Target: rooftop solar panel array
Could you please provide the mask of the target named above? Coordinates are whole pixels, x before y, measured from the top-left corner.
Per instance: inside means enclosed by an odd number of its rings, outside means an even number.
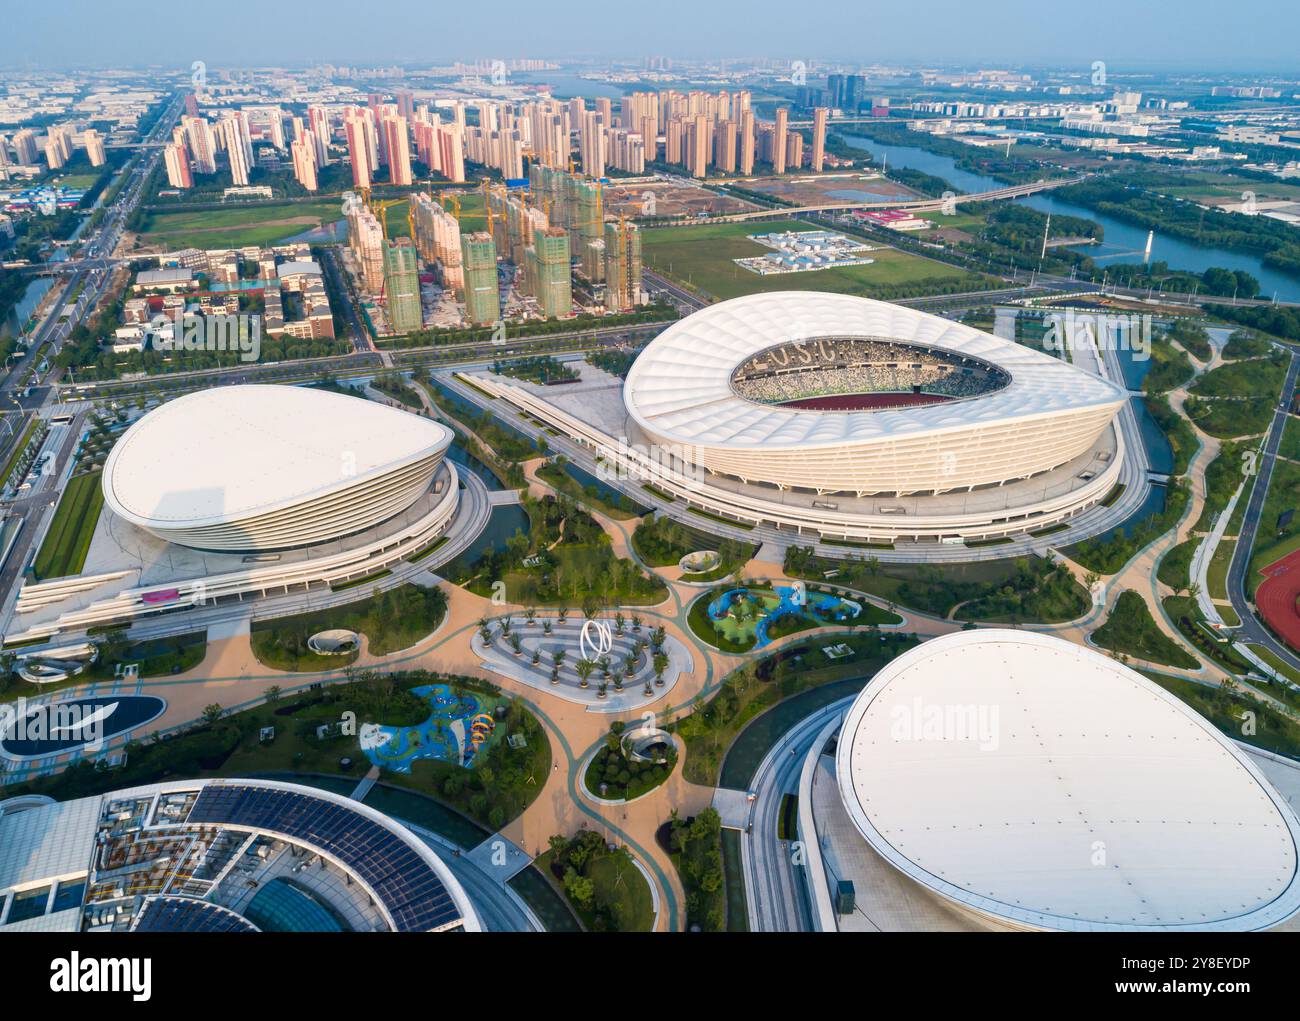
[[[361,813],[334,802],[297,791],[242,785],[209,784],[201,791],[188,817],[189,824],[210,823],[270,830],[318,848],[344,863],[374,890],[393,919],[397,931],[426,931],[455,923],[462,917],[451,894],[428,863],[401,837]]]
[[[257,927],[233,911],[210,902],[191,897],[159,896],[148,900],[136,921],[132,930],[138,932],[257,932]]]

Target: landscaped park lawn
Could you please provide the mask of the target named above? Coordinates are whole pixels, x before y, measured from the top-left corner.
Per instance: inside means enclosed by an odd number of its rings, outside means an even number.
[[[1094,644],[1111,651],[1146,661],[1186,669],[1196,669],[1199,662],[1171,638],[1158,628],[1144,600],[1135,592],[1126,590],[1121,593],[1104,624],[1092,633],[1091,638]]]
[[[838,619],[834,615],[842,609],[847,615],[852,609],[843,602],[849,598],[829,590],[821,591],[809,586],[805,607],[797,609],[788,604],[786,610],[781,610],[783,599],[781,588],[788,590],[789,586],[744,585],[719,587],[703,594],[692,603],[688,615],[688,622],[696,636],[724,652],[739,653],[754,649],[765,618],[767,641],[773,641],[792,634],[822,626],[848,628],[859,626],[896,625],[902,618],[891,612],[858,600],[850,600],[858,605],[858,614]],[[710,609],[711,605],[728,599],[725,613],[715,619]]]
[[[501,699],[499,688],[479,679],[412,671],[388,674],[368,674],[355,681],[284,694],[260,687],[232,696],[252,700],[268,696],[270,701],[230,714],[164,741],[131,744],[127,764],[118,770],[96,770],[93,760],[82,760],[65,771],[20,785],[12,793],[45,793],[63,800],[164,780],[197,777],[240,777],[273,774],[349,774],[350,787],[360,780],[370,765],[359,741],[361,725],[368,722],[394,726],[412,726],[426,719],[432,710],[428,702],[410,689],[441,682],[494,702]],[[509,700],[505,714],[497,717],[495,738],[477,756],[472,768],[436,759],[416,759],[409,774],[383,770],[382,782],[416,791],[481,824],[490,834],[516,817],[537,797],[551,769],[550,744],[540,723],[520,700]],[[343,712],[355,713],[355,733],[338,733]],[[333,734],[317,739],[318,726],[336,724]],[[522,747],[512,747],[506,737],[515,733],[524,739]],[[275,729],[274,739],[262,740],[267,726]]]
[[[710,806],[691,819],[673,818],[662,826],[656,838],[669,852],[682,884],[686,899],[687,928],[691,931],[718,932],[732,930],[728,917],[730,906],[725,871],[721,824],[718,812]],[[738,908],[744,911],[743,900]]]
[[[1300,465],[1279,459],[1275,461],[1267,496],[1260,514],[1259,524],[1245,579],[1247,593],[1252,599],[1262,577],[1260,571],[1277,560],[1300,548],[1300,515],[1293,515],[1290,521],[1280,525],[1281,514],[1300,506]],[[1239,507],[1246,503],[1246,493],[1238,502]]]
[[[341,668],[354,661],[359,653],[323,656],[313,653],[307,646],[308,638],[322,630],[347,629],[366,635],[369,640],[368,651],[375,655],[383,655],[412,646],[437,628],[446,612],[446,593],[439,588],[428,588],[407,584],[394,589],[389,589],[356,602],[295,616],[271,619],[254,623],[250,637],[253,652],[262,663],[277,669],[295,671],[317,671]]]
[[[520,533],[508,540],[504,548],[486,554],[475,563],[466,578],[449,572],[447,576],[479,595],[492,596],[496,582],[504,582],[509,600],[518,604],[544,606],[562,605],[575,606],[594,602],[609,605],[656,605],[668,595],[664,581],[643,571],[634,561],[615,556],[609,536],[588,512],[568,497],[547,496],[539,500],[524,497],[522,505],[531,520],[528,535]]]
[[[711,550],[721,553],[724,567],[729,563],[738,566],[750,560],[758,548],[755,544],[720,538],[707,532],[692,528],[662,514],[647,515],[632,534],[632,546],[644,562],[655,567],[676,566],[683,557],[693,552]],[[690,580],[708,580],[702,576]]]
[[[1300,725],[1284,716],[1266,702],[1216,686],[1211,686],[1146,670],[1138,671],[1184,701],[1230,738],[1293,758],[1300,758]],[[1254,734],[1244,734],[1242,726],[1246,711],[1254,714]]]
[[[140,239],[146,244],[174,250],[189,247],[205,249],[272,245],[342,218],[341,203],[334,199],[252,205],[235,205],[216,209],[149,212]]]
[[[559,492],[587,505],[610,518],[617,520],[629,520],[645,512],[645,508],[609,487],[604,487],[594,484],[585,484],[572,473],[574,467],[557,458],[539,468],[535,474]]]
[[[562,891],[588,931],[649,932],[654,928],[654,903],[650,886],[624,847],[610,852],[601,834],[593,830],[582,830],[572,838],[552,836],[549,849],[533,863]]]
[[[864,591],[895,604],[942,617],[959,608],[956,619],[1004,623],[1056,623],[1076,619],[1088,610],[1091,598],[1066,568],[1040,557],[1022,557],[944,565],[883,563],[865,551],[843,560],[815,556],[810,547],[789,547],[783,568],[788,576]]]
[[[660,786],[671,774],[676,765],[677,755],[675,746],[666,752],[664,763],[642,761],[630,758],[624,754],[620,740],[623,733],[622,728],[610,735],[612,739],[592,757],[584,774],[583,783],[594,796],[608,800],[632,800]],[[601,783],[607,786],[602,794]]]
[[[101,472],[97,471],[74,476],[69,482],[60,501],[49,529],[34,562],[34,569],[38,579],[43,580],[78,574],[83,567],[103,503]]]
[[[851,633],[808,634],[805,639],[738,668],[722,682],[715,694],[687,716],[668,726],[687,743],[682,775],[692,783],[717,786],[722,765],[737,736],[754,719],[770,709],[775,715],[782,712],[780,705],[795,698],[814,701],[790,718],[771,728],[773,735],[785,732],[793,724],[826,703],[817,697],[825,690],[835,695],[842,686],[846,695],[860,689],[887,662],[916,644],[915,636],[865,629]]]
[[[805,222],[785,220],[703,226],[652,228],[642,232],[645,266],[719,299],[765,292],[797,290],[823,291],[872,297],[899,296],[898,288],[910,288],[925,280],[928,291],[938,284],[954,284],[969,278],[972,290],[978,287],[979,277],[958,268],[886,247],[865,254],[876,261],[872,264],[817,271],[760,276],[735,264],[732,260],[768,254],[773,250],[748,239],[748,235],[825,229]]]

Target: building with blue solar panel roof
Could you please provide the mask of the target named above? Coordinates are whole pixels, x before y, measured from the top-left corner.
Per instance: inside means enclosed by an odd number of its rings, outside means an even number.
[[[327,791],[278,781],[214,779],[158,783],[60,804],[39,796],[0,801],[0,932],[136,932],[479,931],[481,923],[463,887],[434,851],[403,826],[367,805]]]

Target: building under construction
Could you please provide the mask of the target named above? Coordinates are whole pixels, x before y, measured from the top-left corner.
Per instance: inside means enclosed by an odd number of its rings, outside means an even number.
[[[537,232],[528,251],[527,268],[528,289],[538,300],[545,318],[568,317],[572,312],[572,290],[569,236],[564,228],[546,227]]]
[[[459,292],[463,291],[464,281],[459,223],[455,216],[425,193],[413,195],[411,206],[411,230],[419,256],[427,264],[437,264],[443,287]]]
[[[419,281],[419,270],[416,247],[410,239],[404,238],[393,241],[387,241],[384,246],[383,267],[385,298],[390,329],[395,334],[402,334],[422,328],[423,322]]]
[[[462,261],[464,277],[464,298],[467,318],[472,325],[492,325],[501,320],[501,308],[498,284],[496,247],[491,234],[486,232],[475,232],[462,237]]]
[[[632,309],[640,302],[642,271],[642,241],[640,232],[636,225],[622,221],[605,223],[604,251],[605,259],[606,308],[611,311],[624,311]]]

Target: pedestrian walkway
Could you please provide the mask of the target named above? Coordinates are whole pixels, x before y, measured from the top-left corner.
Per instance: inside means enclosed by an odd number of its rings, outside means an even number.
[[[747,792],[721,787],[714,791],[712,806],[719,814],[722,826],[730,828],[743,830],[748,822],[751,806]]]
[[[246,616],[233,619],[217,621],[208,627],[208,641],[212,642],[222,639],[248,637],[251,632],[251,617]]]
[[[533,862],[533,858],[501,833],[497,833],[488,838],[469,852],[468,859],[486,875],[503,885]]]
[[[358,784],[351,794],[350,798],[359,802],[363,802],[368,795],[380,776],[380,770],[378,766],[372,766],[365,776]]]

